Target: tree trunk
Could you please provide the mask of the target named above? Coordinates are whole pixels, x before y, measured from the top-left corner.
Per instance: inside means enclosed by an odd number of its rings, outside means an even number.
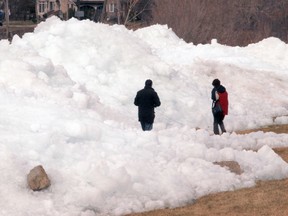
[[[119,26],[121,23],[121,5],[120,0],[117,0],[117,19]]]
[[[9,20],[10,13],[9,8],[9,0],[5,0],[5,15],[6,29],[7,38],[8,40],[10,35]]]
[[[106,17],[106,12],[107,0],[104,0],[102,14],[101,15],[100,22],[104,23],[104,21]]]

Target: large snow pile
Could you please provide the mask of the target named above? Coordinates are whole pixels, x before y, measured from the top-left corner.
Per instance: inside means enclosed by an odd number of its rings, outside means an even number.
[[[288,45],[275,38],[270,38],[243,48],[222,45],[213,40],[211,44],[199,45],[188,44],[178,38],[168,26],[154,25],[134,32],[118,25],[111,26],[73,19],[64,22],[54,17],[38,25],[34,32],[25,34],[22,38],[15,36],[10,44],[5,40],[0,40],[0,147],[1,169],[0,190],[0,216],[79,216],[117,215],[160,208],[181,206],[209,193],[253,186],[256,180],[288,178],[288,166],[270,147],[287,145],[288,135],[258,132],[247,135],[237,135],[234,131],[274,124],[288,124]],[[144,87],[144,81],[149,78],[153,80],[153,86],[158,93],[162,104],[157,110],[153,132],[143,132],[137,119],[137,108],[133,103],[137,91]],[[224,122],[228,133],[218,136],[213,135],[210,92],[214,78],[219,78],[229,93],[229,114]],[[27,188],[26,177],[30,169],[40,164],[44,166],[53,184],[46,191],[32,192]],[[232,160],[239,163],[244,173],[239,176],[212,162]]]

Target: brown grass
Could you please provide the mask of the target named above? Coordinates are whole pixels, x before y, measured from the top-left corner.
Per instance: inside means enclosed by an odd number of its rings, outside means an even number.
[[[273,126],[268,126],[263,128],[257,129],[244,130],[242,131],[236,132],[239,134],[247,134],[253,132],[261,131],[266,132],[272,132],[280,134],[281,133],[288,133],[288,125],[275,125]]]
[[[257,182],[256,186],[252,188],[247,188],[234,191],[217,193],[205,196],[199,199],[193,204],[184,207],[173,209],[165,209],[135,214],[131,214],[128,216],[284,216],[288,215],[288,179],[283,179],[285,180],[261,181]],[[265,132],[288,133],[288,125],[279,125],[277,126],[271,126],[255,130],[248,130],[239,132],[240,134],[244,134],[260,130]],[[288,148],[284,147],[282,148],[274,148],[273,150],[283,158],[288,163]]]

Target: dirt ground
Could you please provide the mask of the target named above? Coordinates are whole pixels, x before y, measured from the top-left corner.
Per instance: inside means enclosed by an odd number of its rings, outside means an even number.
[[[135,214],[129,214],[129,216],[284,216],[288,215],[288,179],[282,179],[284,180],[264,181],[258,181],[255,187],[242,189],[234,191],[224,192],[208,195],[199,199],[193,204],[187,206],[174,209],[165,209]],[[265,132],[288,133],[288,125],[279,125],[277,126],[271,126],[255,130],[248,130],[239,132],[239,134],[244,134],[260,130]],[[288,148],[284,148],[274,148],[273,150],[283,158],[288,163]]]
[[[0,40],[3,39],[7,39],[7,35],[8,37],[9,41],[10,40],[12,39],[14,35],[19,35],[17,36],[22,37],[25,33],[29,32],[33,32],[36,26],[36,24],[35,24],[30,21],[23,22],[11,21],[9,27],[9,34],[7,34],[7,28],[5,22],[4,22],[3,26],[0,26]]]

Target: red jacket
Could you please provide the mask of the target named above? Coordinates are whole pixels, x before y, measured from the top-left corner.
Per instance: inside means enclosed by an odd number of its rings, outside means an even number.
[[[224,116],[225,115],[228,115],[228,95],[227,91],[223,92],[218,92],[219,98],[219,102],[223,111]]]

